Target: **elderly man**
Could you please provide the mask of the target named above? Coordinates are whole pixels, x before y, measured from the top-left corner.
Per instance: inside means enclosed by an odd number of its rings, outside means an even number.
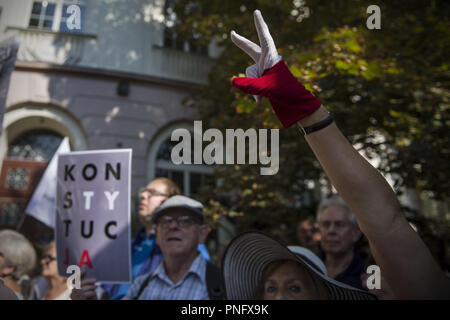
[[[176,195],[166,200],[153,212],[152,221],[156,226],[156,241],[162,252],[164,258],[154,271],[149,274],[140,276],[135,279],[124,299],[155,300],[180,300],[187,299],[191,300],[220,299],[223,294],[220,278],[220,273],[217,267],[207,262],[198,249],[198,244],[204,242],[208,234],[208,227],[203,224],[203,205],[199,202],[184,196]],[[73,290],[72,299],[96,299],[95,288],[95,279],[84,279],[80,290]]]
[[[153,271],[162,259],[162,253],[155,244],[154,227],[151,219],[154,211],[159,205],[169,197],[181,193],[179,188],[172,180],[165,178],[156,178],[147,185],[139,190],[139,197],[140,201],[138,209],[138,216],[140,221],[143,226],[132,241],[132,275],[133,279],[140,275]],[[127,284],[117,285],[103,284],[102,288],[106,294],[103,298],[108,298],[115,300],[123,298],[127,292],[130,286]]]
[[[133,281],[136,277],[153,272],[163,259],[162,253],[159,247],[156,243],[154,224],[152,219],[154,211],[163,202],[172,196],[181,194],[179,187],[172,180],[162,177],[158,177],[153,180],[145,187],[139,190],[140,203],[138,209],[138,216],[143,228],[137,234],[132,242],[132,273]],[[128,291],[130,287],[128,284],[116,285],[103,284],[102,288],[106,294],[105,298],[109,298],[113,300],[122,299]],[[199,244],[198,250],[201,252],[205,259],[209,261],[209,253],[203,244]]]
[[[324,260],[328,274],[331,278],[359,289],[363,289],[361,281],[361,274],[365,272],[364,268],[365,264],[359,254],[355,249],[355,245],[361,236],[355,216],[353,214],[344,202],[339,196],[334,196],[324,200],[319,205],[317,213],[317,219],[321,236],[321,245],[324,255]]]

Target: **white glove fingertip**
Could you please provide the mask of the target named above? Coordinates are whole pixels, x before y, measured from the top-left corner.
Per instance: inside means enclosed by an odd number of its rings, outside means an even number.
[[[251,41],[233,31],[232,31],[231,35],[231,39],[233,43],[245,52],[256,62],[259,60],[260,53],[261,51],[260,47]]]

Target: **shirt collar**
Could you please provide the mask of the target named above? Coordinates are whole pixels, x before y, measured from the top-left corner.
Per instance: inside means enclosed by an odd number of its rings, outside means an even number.
[[[191,265],[190,269],[186,273],[183,277],[178,283],[178,284],[182,283],[189,274],[193,274],[200,278],[203,283],[206,283],[206,260],[199,253]],[[151,277],[152,278],[156,276],[162,280],[169,283],[169,284],[174,285],[167,275],[165,271],[164,264],[164,259],[158,266]]]

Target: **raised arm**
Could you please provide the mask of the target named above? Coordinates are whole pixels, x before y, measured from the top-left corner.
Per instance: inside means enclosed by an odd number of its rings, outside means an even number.
[[[359,154],[342,134],[334,123],[326,127],[305,136],[307,141],[327,175],[341,196],[356,216],[360,229],[368,238],[373,256],[379,265],[385,278],[399,298],[450,298],[450,281],[440,269],[428,249],[415,231],[411,228],[400,209],[400,205],[393,191],[383,176],[367,161]],[[309,126],[325,118],[328,113],[322,105],[316,112],[300,121],[301,126]]]
[[[326,173],[341,196],[356,216],[360,228],[369,240],[372,252],[383,274],[398,298],[450,298],[450,281],[443,273],[418,235],[412,230],[401,211],[399,203],[393,191],[382,175],[359,154],[342,134],[335,124],[331,123],[320,129],[306,135],[306,139]],[[231,37],[234,43],[248,53],[251,47],[252,57],[255,61],[258,68],[258,75],[246,78],[233,78],[233,85],[246,93],[267,97],[280,121],[285,128],[297,123],[303,129],[328,118],[328,112],[315,97],[304,88],[290,72],[282,60],[274,64],[266,63],[268,57],[277,57],[275,46],[266,24],[259,11],[255,11],[254,17],[261,47],[232,32]],[[266,65],[261,73],[260,65]]]

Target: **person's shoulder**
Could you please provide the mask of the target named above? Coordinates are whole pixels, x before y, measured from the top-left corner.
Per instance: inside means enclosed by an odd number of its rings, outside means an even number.
[[[355,250],[354,252],[354,256],[351,265],[350,265],[353,272],[357,273],[365,272],[366,263],[364,259],[362,257],[359,251],[360,250]]]
[[[0,300],[19,300],[19,296],[15,292],[5,285],[4,284],[2,279],[0,277]]]

